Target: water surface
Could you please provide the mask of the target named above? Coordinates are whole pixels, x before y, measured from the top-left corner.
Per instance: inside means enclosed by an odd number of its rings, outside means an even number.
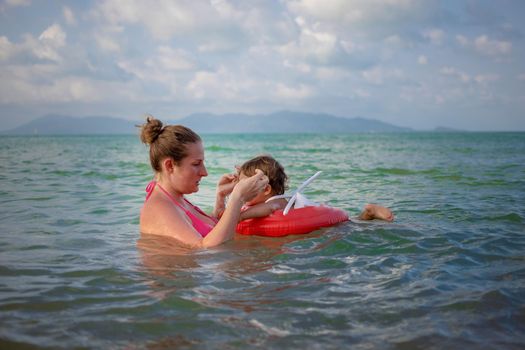
[[[133,136],[0,137],[0,349],[43,348],[144,349],[183,348],[338,349],[342,348],[427,349],[457,348],[520,349],[525,346],[525,133],[411,133],[405,134],[298,135],[204,135],[209,176],[202,182],[200,192],[189,197],[206,210],[211,210],[215,183],[220,175],[251,156],[268,152],[281,161],[290,177],[292,189],[320,169],[324,173],[306,189],[308,198],[342,208],[355,217],[365,202],[381,203],[395,210],[396,222],[347,223],[302,236],[272,238],[239,236],[232,242],[207,251],[187,251],[168,239],[139,237],[138,216],[144,197],[144,187],[152,176],[145,147]]]

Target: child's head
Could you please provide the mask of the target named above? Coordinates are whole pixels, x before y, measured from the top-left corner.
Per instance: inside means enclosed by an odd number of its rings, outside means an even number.
[[[242,164],[239,169],[239,177],[247,177],[255,175],[255,169],[259,169],[269,178],[269,183],[264,192],[264,196],[257,196],[258,201],[254,200],[250,201],[252,205],[265,200],[272,196],[284,194],[287,188],[287,182],[288,178],[282,165],[272,157],[268,155],[262,155],[251,159]]]

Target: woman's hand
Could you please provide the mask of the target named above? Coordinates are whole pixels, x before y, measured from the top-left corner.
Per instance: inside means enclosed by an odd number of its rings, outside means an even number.
[[[216,191],[217,195],[221,197],[225,197],[229,195],[233,190],[233,189],[238,181],[238,175],[236,174],[223,174],[217,183],[217,187]]]
[[[269,181],[268,177],[259,169],[256,169],[255,173],[253,176],[239,180],[233,189],[232,195],[238,195],[243,204],[244,203],[252,199],[264,190]]]

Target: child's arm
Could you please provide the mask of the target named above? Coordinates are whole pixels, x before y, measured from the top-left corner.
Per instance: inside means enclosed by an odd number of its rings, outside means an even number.
[[[267,203],[261,203],[253,206],[242,212],[240,216],[240,221],[248,219],[267,216],[271,214],[277,210],[282,209],[287,205],[287,201],[283,199],[276,199],[278,200],[273,200]]]

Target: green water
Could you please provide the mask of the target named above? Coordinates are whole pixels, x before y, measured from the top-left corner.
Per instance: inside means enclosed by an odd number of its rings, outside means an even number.
[[[144,197],[144,187],[152,177],[146,150],[136,136],[58,137],[0,137],[0,349],[46,348],[141,349],[243,349],[247,348],[270,349],[440,349],[445,348],[522,349],[525,344],[525,133],[413,133],[403,134],[307,135],[204,135],[209,176],[201,182],[201,191],[189,198],[208,211],[213,203],[214,185],[220,175],[251,156],[269,152],[286,167],[292,189],[320,169],[324,173],[306,189],[308,198],[347,210],[354,217],[366,202],[380,203],[393,209],[397,222],[348,223],[302,236],[271,238],[239,236],[233,241],[212,250],[191,252],[163,240],[139,239],[138,216]]]

